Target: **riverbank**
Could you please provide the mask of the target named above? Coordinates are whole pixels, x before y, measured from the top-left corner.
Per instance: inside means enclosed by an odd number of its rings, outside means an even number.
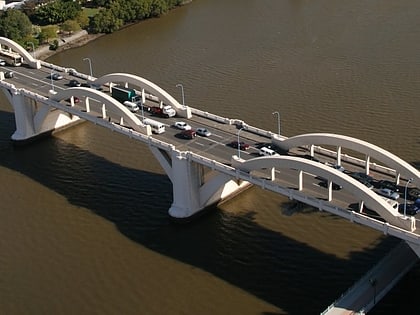
[[[83,30],[70,35],[62,36],[58,39],[59,43],[59,47],[55,50],[49,50],[50,45],[45,45],[41,46],[36,49],[34,54],[37,59],[44,60],[51,56],[55,54],[63,51],[69,49],[82,46],[89,42],[90,42],[106,34],[89,34],[87,31]]]
[[[71,35],[66,35],[58,37],[59,45],[56,50],[49,50],[50,46],[49,44],[41,46],[36,49],[34,54],[37,59],[44,60],[51,56],[55,54],[63,51],[69,49],[82,46],[89,42],[90,42],[102,36],[107,35],[103,33],[97,34],[89,34],[86,30],[82,30]],[[191,3],[193,0],[185,0],[178,6],[183,6]],[[128,27],[134,23],[128,23],[121,28]],[[137,24],[142,21],[138,21]]]

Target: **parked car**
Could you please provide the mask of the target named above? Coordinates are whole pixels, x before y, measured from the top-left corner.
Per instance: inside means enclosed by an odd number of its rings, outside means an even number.
[[[63,76],[61,74],[57,73],[52,73],[50,76],[51,79],[55,80],[59,80],[63,79]]]
[[[74,79],[73,79],[69,81],[69,86],[72,87],[80,87],[81,85],[81,84],[78,80]]]
[[[249,144],[248,144],[244,142],[239,142],[238,144],[238,141],[234,141],[230,143],[229,142],[229,146],[231,146],[233,148],[238,149],[239,146],[240,150],[244,150],[244,151],[249,149]]]
[[[186,139],[194,139],[196,136],[196,131],[195,131],[191,129],[189,130],[185,130],[183,131],[179,134],[181,138]]]
[[[184,130],[190,130],[192,129],[191,126],[186,123],[182,121],[178,121],[174,123],[174,125],[177,129]]]
[[[197,128],[196,131],[197,134],[204,137],[207,137],[211,135],[211,132],[205,128],[199,127],[201,128]]]
[[[393,191],[399,192],[399,189],[396,183],[392,182],[388,180],[379,180],[376,186],[377,186],[378,189],[387,188]]]
[[[6,64],[5,60],[1,59],[0,60],[0,66],[5,66]]]
[[[395,200],[399,199],[400,195],[396,192],[391,190],[392,189],[386,188],[382,188],[377,191],[377,193],[385,197]]]

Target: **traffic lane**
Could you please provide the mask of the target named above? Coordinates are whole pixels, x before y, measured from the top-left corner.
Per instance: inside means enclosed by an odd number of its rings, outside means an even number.
[[[18,87],[27,88],[35,91],[42,95],[47,96],[49,95],[49,91],[53,88],[59,90],[65,89],[70,87],[69,84],[70,80],[74,79],[75,77],[63,72],[57,71],[52,71],[48,69],[43,68],[35,70],[26,66],[19,67],[15,67],[11,68],[4,67],[9,71],[13,71],[14,74],[13,78],[7,79]],[[63,79],[57,80],[51,80],[51,73],[57,73],[63,76]],[[86,81],[77,79],[83,84],[86,84]]]

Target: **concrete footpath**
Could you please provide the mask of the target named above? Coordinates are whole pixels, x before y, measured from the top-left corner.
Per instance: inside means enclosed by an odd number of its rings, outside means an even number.
[[[406,273],[418,262],[419,258],[404,240],[402,241],[351,288],[321,314],[326,315],[365,314],[374,307],[379,300],[383,298]]]
[[[50,56],[65,50],[83,45],[90,41],[102,36],[102,34],[98,34],[94,35],[88,34],[88,31],[82,30],[71,35],[63,36],[57,39],[59,43],[57,50],[50,50],[48,45],[43,45],[35,49],[34,56],[37,59],[44,60]]]

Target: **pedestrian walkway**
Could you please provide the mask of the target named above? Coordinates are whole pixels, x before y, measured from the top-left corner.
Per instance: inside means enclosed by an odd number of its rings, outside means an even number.
[[[365,314],[375,306],[377,302],[389,292],[392,288],[415,264],[419,258],[405,241],[401,241],[398,245],[352,287],[324,311],[321,315],[336,315]]]

